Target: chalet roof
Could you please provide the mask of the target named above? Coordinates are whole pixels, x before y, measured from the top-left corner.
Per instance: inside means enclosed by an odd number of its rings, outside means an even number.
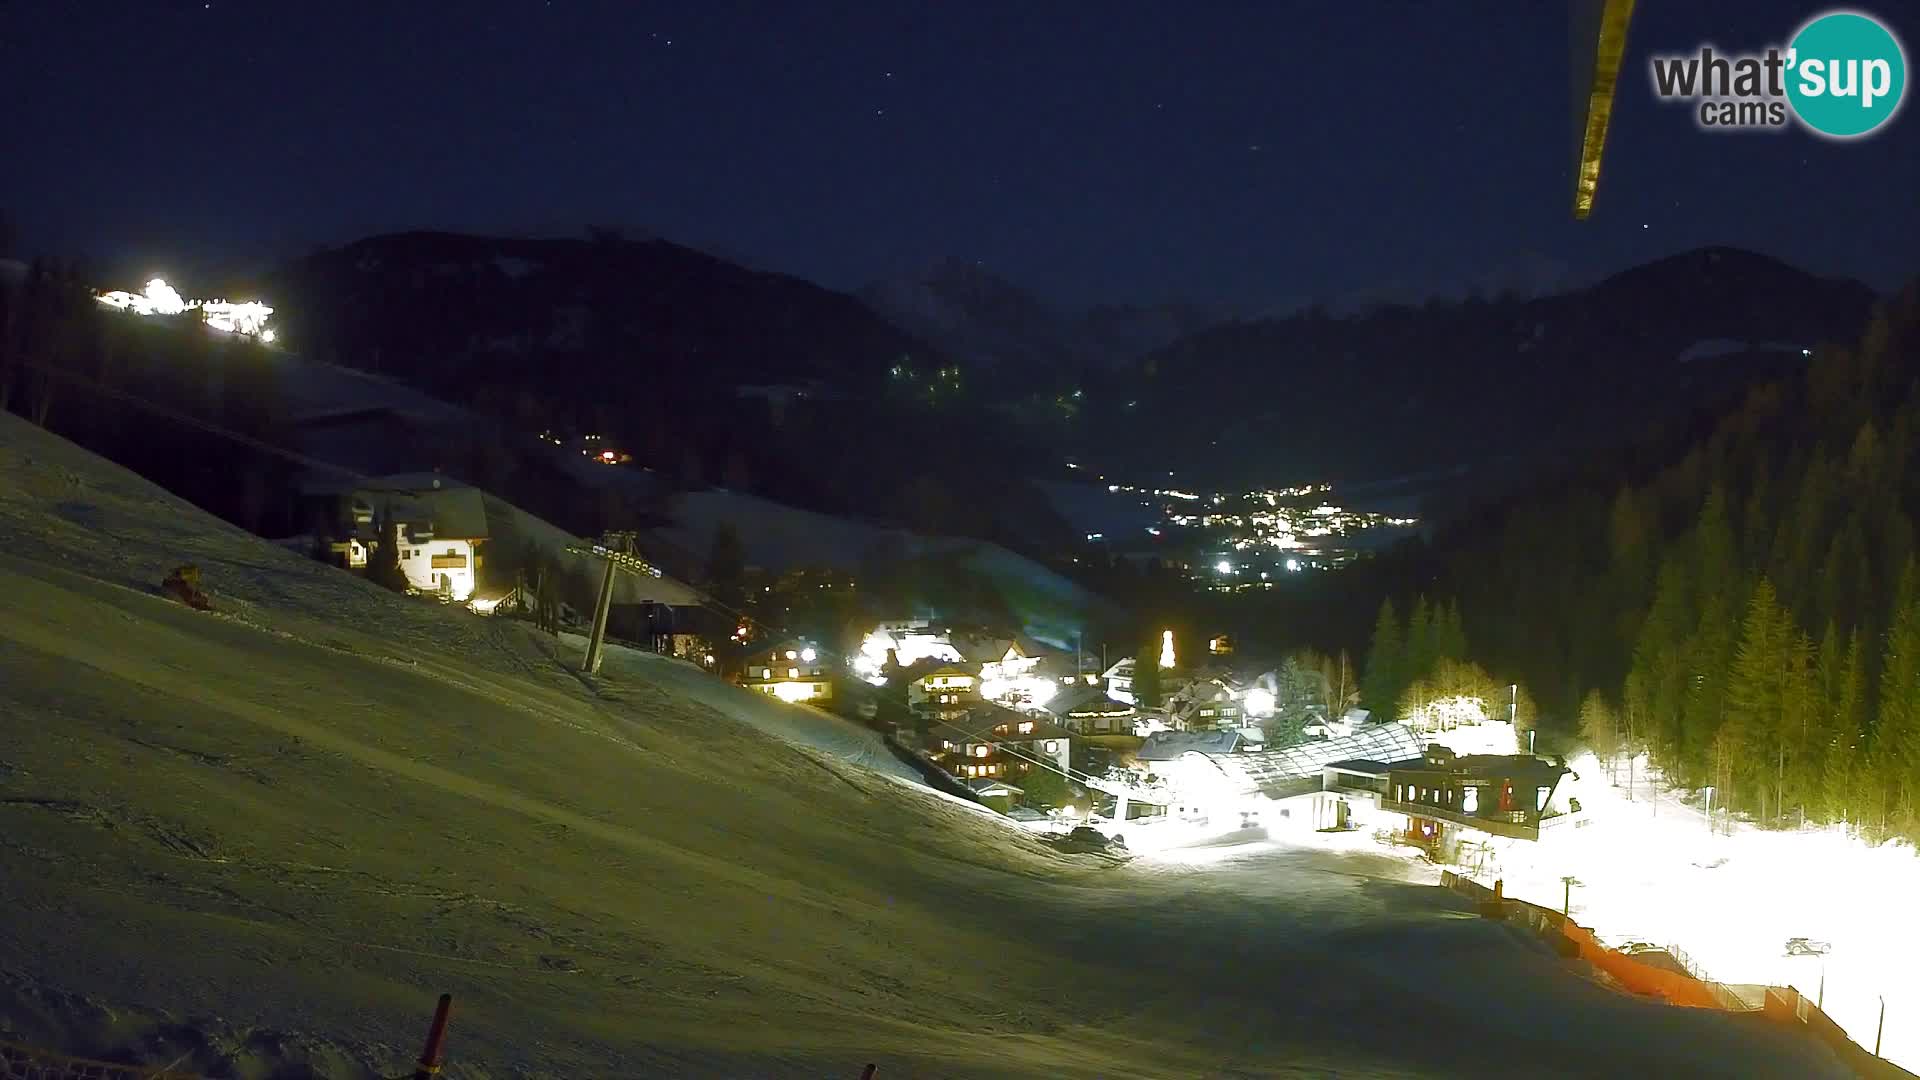
[[[1023,788],[1001,781],[988,778],[977,778],[968,781],[967,786],[978,795],[991,797],[1001,795],[1024,794]]]
[[[1189,752],[1212,754],[1229,754],[1239,750],[1243,740],[1237,732],[1227,731],[1195,732],[1163,731],[1150,734],[1136,754],[1137,759],[1144,761],[1162,761],[1175,760]]]
[[[1456,757],[1446,764],[1433,764],[1423,758],[1394,764],[1392,768],[1397,771],[1420,771],[1450,773],[1478,780],[1514,779],[1536,784],[1551,784],[1570,771],[1566,767],[1531,755],[1518,754],[1514,755],[1469,755]]]
[[[950,636],[950,643],[967,662],[975,664],[1000,662],[1015,643],[1014,639],[1006,637],[979,637],[957,634]]]
[[[435,539],[486,539],[489,535],[484,503],[480,489],[464,486],[439,488],[361,487],[353,489],[351,496],[354,502],[377,515],[384,509],[397,521],[411,526],[430,522]]]
[[[1135,711],[1133,706],[1109,697],[1101,687],[1085,685],[1066,688],[1047,701],[1042,708],[1056,717],[1080,715],[1131,715]]]

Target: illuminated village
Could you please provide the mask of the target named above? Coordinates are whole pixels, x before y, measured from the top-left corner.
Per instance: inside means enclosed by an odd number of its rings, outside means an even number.
[[[162,278],[154,278],[148,282],[143,292],[110,291],[96,294],[95,300],[106,306],[144,316],[151,315],[176,316],[195,310],[202,312],[207,326],[220,331],[257,337],[264,343],[274,343],[277,333],[266,325],[274,309],[260,302],[231,303],[225,300],[185,299]]]

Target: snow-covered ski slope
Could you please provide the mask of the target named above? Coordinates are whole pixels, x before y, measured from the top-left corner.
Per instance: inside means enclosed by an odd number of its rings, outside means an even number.
[[[596,681],[573,673],[574,652],[520,625],[396,597],[232,529],[70,445],[0,414],[0,1026],[19,1040],[230,1075],[390,1076],[406,1071],[436,993],[456,995],[449,1077],[854,1076],[871,1060],[882,1077],[1537,1076],[1839,1076],[1828,1051],[1745,1018],[1643,1004],[1578,977],[1534,942],[1469,915],[1452,895],[1399,879],[1392,859],[1282,848],[1251,859],[1153,868],[1057,854],[971,809],[837,755],[772,738],[728,690],[658,661],[626,657]],[[198,562],[218,612],[197,614],[151,592],[169,566]]]

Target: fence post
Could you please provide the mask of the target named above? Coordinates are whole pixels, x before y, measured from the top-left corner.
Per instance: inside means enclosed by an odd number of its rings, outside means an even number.
[[[413,1074],[413,1080],[432,1080],[439,1073],[444,1053],[444,1041],[450,1013],[451,994],[442,994],[439,999],[426,1043]]]

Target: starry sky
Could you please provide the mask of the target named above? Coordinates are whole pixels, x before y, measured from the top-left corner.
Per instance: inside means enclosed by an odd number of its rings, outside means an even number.
[[[1568,15],[1555,3],[1024,2],[684,3],[464,0],[457,4],[0,3],[0,59],[12,99],[0,122],[0,203],[28,248],[131,269],[258,265],[379,231],[418,227],[571,234],[590,221],[646,232],[843,289],[957,255],[1060,302],[1185,300],[1251,312],[1358,295],[1419,296],[1482,287],[1554,288],[1707,243],[1751,247],[1813,270],[1892,289],[1920,270],[1920,114],[1911,105],[1874,139],[1835,144],[1798,131],[1705,135],[1684,108],[1655,103],[1646,76],[1648,53],[1780,43],[1817,8],[1768,0],[1639,4],[1595,216],[1584,224],[1570,219],[1573,125]],[[1920,21],[1888,2],[1867,9],[1890,18],[1914,55]]]

